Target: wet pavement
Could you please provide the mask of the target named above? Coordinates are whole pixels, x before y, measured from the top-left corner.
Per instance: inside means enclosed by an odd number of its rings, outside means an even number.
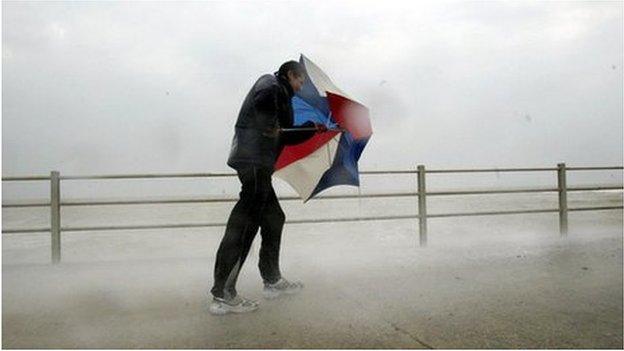
[[[576,230],[563,239],[545,223],[557,218],[535,216],[534,224],[527,223],[521,232],[513,222],[491,227],[479,219],[431,224],[429,246],[420,249],[412,221],[292,225],[286,229],[282,249],[282,271],[287,278],[301,279],[307,285],[301,294],[270,301],[263,301],[255,251],[250,256],[241,273],[237,290],[245,297],[261,300],[260,310],[246,315],[211,316],[207,311],[212,268],[220,229],[179,231],[172,233],[91,233],[65,237],[63,262],[58,267],[43,263],[10,262],[23,250],[3,247],[2,347],[12,348],[622,348],[622,234],[621,217],[610,215],[609,225],[598,227],[573,223]]]

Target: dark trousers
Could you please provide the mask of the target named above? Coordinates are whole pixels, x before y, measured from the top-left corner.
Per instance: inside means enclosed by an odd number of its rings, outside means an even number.
[[[264,282],[273,283],[281,278],[279,266],[279,255],[281,236],[285,216],[280,206],[271,182],[273,170],[268,168],[255,166],[248,166],[237,170],[242,186],[239,199],[231,212],[223,238],[217,252],[214,274],[214,285],[211,291],[214,296],[222,298],[230,298],[237,295],[235,286],[240,270],[244,263],[259,227],[262,240],[259,258],[259,269]]]

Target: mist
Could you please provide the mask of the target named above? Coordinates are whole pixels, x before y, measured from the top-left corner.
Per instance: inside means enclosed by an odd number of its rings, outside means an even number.
[[[304,224],[292,224],[285,227],[282,240],[281,271],[287,279],[304,281],[305,287],[300,294],[267,301],[261,297],[262,282],[258,270],[259,234],[240,274],[237,289],[242,296],[260,301],[260,310],[245,315],[211,316],[207,310],[215,254],[224,228],[63,233],[63,262],[58,266],[49,265],[49,234],[22,234],[3,237],[3,346],[23,348],[436,348],[616,348],[622,344],[622,211],[571,212],[569,235],[561,238],[556,214],[430,219],[427,247],[418,245],[418,224],[415,220]],[[64,219],[69,225],[182,221],[200,221],[226,216],[232,205],[215,204],[208,206],[186,205],[155,206],[129,211],[128,206],[64,210]],[[414,199],[371,199],[282,204],[289,219],[405,214],[416,208]],[[432,201],[432,212],[503,209],[555,204],[556,196],[527,194],[512,196],[469,196],[462,199]],[[569,206],[622,204],[621,191],[572,195]],[[31,226],[38,215],[4,218],[13,225],[26,218]]]
[[[551,167],[564,161],[568,167],[623,165],[623,104],[623,2],[436,2],[362,1],[302,2],[267,1],[247,2],[2,2],[2,176],[48,175],[53,169],[64,175],[233,172],[226,164],[240,103],[258,77],[303,53],[320,66],[339,88],[370,109],[373,134],[360,159],[359,170],[414,170],[420,163],[429,169]],[[258,270],[260,235],[256,237],[237,284],[239,294],[261,302],[259,310],[245,315],[212,316],[208,311],[216,252],[224,232],[223,227],[131,230],[62,231],[62,262],[51,265],[50,233],[2,234],[2,348],[253,348],[622,348],[622,210],[596,211],[570,211],[568,235],[561,235],[558,213],[428,219],[427,246],[420,246],[417,219],[285,224],[279,261],[284,277],[305,283],[302,293],[273,301],[262,300],[262,282]],[[238,178],[62,180],[61,199],[235,198],[240,190]],[[61,207],[62,228],[187,223],[225,223],[234,203],[200,203]],[[288,220],[331,219],[417,214],[417,197],[361,198],[280,202]],[[427,197],[428,214],[558,208],[557,192]],[[427,174],[427,191],[558,186],[555,171],[469,174]],[[366,194],[416,191],[416,175],[361,175],[360,188],[338,186],[324,194]],[[51,226],[48,206],[2,209],[2,229],[44,228]],[[3,204],[50,197],[50,182],[2,182]],[[568,208],[622,206],[622,190],[568,192]],[[623,184],[622,170],[567,172],[567,187]],[[274,179],[277,195],[296,195],[288,183]]]
[[[123,2],[2,2],[3,91],[2,118],[3,175],[47,175],[52,169],[67,175],[137,173],[224,172],[235,120],[244,95],[261,74],[274,72],[281,63],[304,53],[325,70],[340,88],[370,109],[374,134],[360,160],[361,170],[412,169],[419,163],[431,168],[486,167],[550,167],[564,161],[570,166],[621,165],[623,136],[622,79],[622,4],[618,2],[422,2],[418,3],[337,1],[330,3],[283,2],[185,2],[181,3]],[[6,197],[46,197],[48,191],[2,183]],[[620,174],[592,173],[586,183],[601,183]],[[107,195],[90,192],[82,196]]]

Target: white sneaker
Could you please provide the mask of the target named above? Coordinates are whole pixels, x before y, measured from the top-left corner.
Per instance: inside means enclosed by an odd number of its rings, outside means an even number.
[[[263,296],[267,299],[273,299],[278,297],[284,294],[295,294],[299,292],[303,289],[303,284],[300,282],[291,282],[281,277],[280,280],[273,284],[265,283],[263,291]]]
[[[228,300],[222,298],[214,297],[212,302],[209,307],[210,314],[219,315],[224,315],[228,313],[245,313],[254,311],[259,308],[259,304],[255,301],[246,299],[239,296],[237,296]]]

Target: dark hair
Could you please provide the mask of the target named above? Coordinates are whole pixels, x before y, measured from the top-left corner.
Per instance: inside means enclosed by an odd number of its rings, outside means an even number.
[[[288,72],[292,71],[295,75],[299,76],[305,74],[305,68],[303,65],[296,61],[287,61],[281,65],[278,72],[277,72],[279,76],[281,76],[285,78],[287,78],[288,74]]]

